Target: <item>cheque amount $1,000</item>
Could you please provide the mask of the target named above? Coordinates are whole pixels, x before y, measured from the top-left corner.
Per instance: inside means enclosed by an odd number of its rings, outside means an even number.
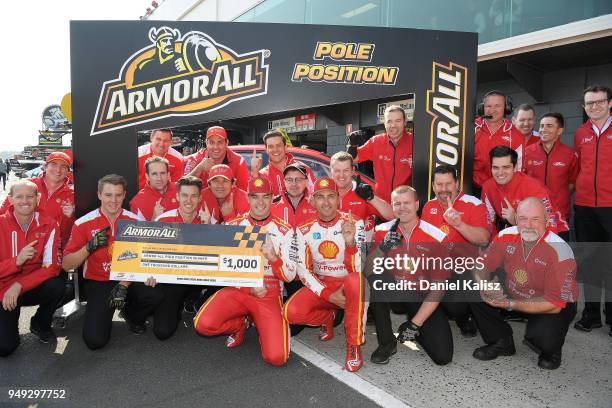
[[[228,255],[220,255],[221,269],[226,270],[234,271],[251,272],[259,272],[260,268],[261,258],[260,256],[229,255]]]

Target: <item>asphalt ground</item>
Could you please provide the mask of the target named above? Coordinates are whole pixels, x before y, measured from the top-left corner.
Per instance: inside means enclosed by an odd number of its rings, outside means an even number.
[[[34,307],[22,308],[20,322],[21,344],[14,354],[0,361],[0,407],[29,406],[37,402],[37,407],[279,407],[337,406],[370,407],[375,403],[293,353],[286,366],[279,368],[268,365],[261,360],[256,330],[251,327],[243,344],[236,349],[226,349],[224,336],[206,338],[195,335],[191,323],[192,315],[186,314],[175,335],[164,342],[157,340],[150,329],[142,335],[132,334],[122,319],[115,315],[111,340],[104,349],[93,351],[88,349],[81,338],[82,316],[68,321],[66,329],[55,329],[59,339],[56,344],[42,344],[29,330],[29,319],[34,312]],[[9,390],[42,389],[64,390],[66,398],[61,400],[43,399],[18,400],[9,398]]]

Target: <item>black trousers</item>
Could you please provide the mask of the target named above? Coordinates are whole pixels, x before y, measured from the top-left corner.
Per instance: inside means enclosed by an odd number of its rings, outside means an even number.
[[[551,355],[561,352],[569,326],[576,314],[576,303],[569,303],[557,314],[525,314],[527,321],[525,334],[524,338],[541,350],[544,355]],[[483,302],[476,302],[471,304],[472,311],[477,325],[483,339],[486,344],[491,344],[503,338],[511,337],[513,333],[511,326],[504,320],[503,309],[493,307]]]
[[[601,208],[578,206],[574,206],[575,214],[575,227],[577,242],[607,243],[600,245],[596,250],[588,244],[584,244],[587,248],[582,248],[585,256],[577,255],[579,264],[579,273],[584,284],[585,307],[583,313],[583,317],[595,320],[601,320],[601,292],[603,287],[605,291],[605,302],[604,309],[606,316],[606,323],[612,325],[612,254],[610,250],[612,246],[612,207],[599,207]]]
[[[373,282],[379,279],[385,282],[395,282],[394,278],[386,273],[379,275],[372,275],[368,277],[371,289],[370,306],[375,321],[378,345],[386,345],[396,341],[391,321],[389,300],[394,301],[400,301],[407,314],[409,320],[413,318],[421,307],[425,294],[417,293],[384,293],[374,289]],[[420,334],[416,339],[435,364],[446,365],[452,361],[453,353],[453,339],[448,319],[442,307],[438,307],[423,324],[420,330]],[[401,301],[403,299],[410,301]]]
[[[285,299],[286,300],[288,299],[300,289],[304,286],[301,280],[297,279],[290,282],[284,283],[284,285],[287,295]],[[290,324],[290,332],[291,336],[295,336],[301,332],[307,326],[303,325],[298,325]]]
[[[8,356],[16,350],[20,342],[18,327],[18,323],[21,307],[39,305],[38,309],[32,318],[42,330],[50,329],[54,312],[57,304],[64,294],[64,282],[58,277],[46,280],[37,287],[19,296],[17,307],[12,311],[7,311],[0,305],[0,356]]]
[[[479,291],[462,290],[451,291],[447,291],[441,304],[443,309],[449,317],[453,318],[458,322],[467,321],[471,315],[470,303],[471,303],[480,299]],[[461,274],[453,274],[453,277],[449,280],[452,282],[457,282],[462,287],[462,282],[472,279],[472,275],[468,272]]]
[[[160,340],[165,340],[171,337],[177,329],[182,317],[183,307],[183,302],[188,295],[193,292],[198,293],[202,290],[202,286],[197,286],[174,284],[159,284],[155,286],[163,293],[163,300],[155,309],[153,313],[154,321],[154,326],[153,330],[156,337]]]
[[[3,185],[3,189],[7,188],[6,187],[7,173],[0,173],[0,180],[1,180]]]
[[[108,342],[110,338],[112,327],[112,320],[115,310],[108,307],[108,300],[111,290],[119,282],[113,281],[104,281],[86,280],[85,284],[85,288],[87,295],[87,304],[82,334],[87,347],[93,350],[104,347]],[[127,303],[124,311],[135,324],[144,324],[145,320],[164,299],[164,295],[161,289],[157,287],[154,288],[146,286],[143,283],[135,282],[129,286],[128,292]]]

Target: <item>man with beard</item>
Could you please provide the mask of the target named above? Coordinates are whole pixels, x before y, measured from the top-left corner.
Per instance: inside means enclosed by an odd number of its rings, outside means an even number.
[[[576,313],[576,302],[578,298],[578,289],[576,281],[576,264],[572,250],[562,239],[547,227],[548,218],[545,206],[538,197],[528,197],[520,202],[517,208],[517,225],[503,230],[494,239],[484,256],[483,267],[475,271],[475,279],[488,286],[481,289],[482,302],[471,304],[474,316],[486,345],[476,349],[472,355],[478,360],[492,360],[501,355],[508,356],[516,354],[511,327],[504,319],[502,310],[517,311],[525,314],[528,319],[524,342],[539,354],[538,367],[553,370],[560,366],[562,348],[568,328]],[[506,277],[503,288],[488,278],[498,267],[504,267]]]
[[[372,290],[371,305],[376,324],[376,331],[378,346],[371,356],[371,362],[378,364],[388,364],[391,355],[397,353],[397,342],[414,341],[419,343],[435,364],[446,365],[452,361],[453,353],[453,341],[449,322],[442,308],[438,307],[444,296],[444,290],[421,288],[422,283],[441,282],[448,278],[449,274],[437,267],[417,267],[412,264],[403,268],[395,267],[368,277]],[[409,186],[401,186],[392,191],[391,202],[396,219],[377,226],[374,237],[377,246],[368,253],[366,271],[373,271],[377,260],[386,260],[405,255],[414,259],[444,257],[446,248],[444,232],[427,222],[420,219],[417,214],[419,203],[416,190]],[[391,321],[389,301],[401,302],[407,311],[408,320],[399,326],[397,339],[394,334]],[[407,282],[415,289],[396,292],[386,291],[382,284],[392,284]]]
[[[65,270],[75,269],[83,265],[87,303],[83,327],[83,338],[88,348],[94,350],[104,347],[110,339],[114,309],[121,309],[121,313],[133,333],[142,334],[146,329],[145,320],[163,299],[163,295],[158,291],[139,282],[115,282],[109,280],[113,247],[118,220],[138,221],[143,219],[121,208],[125,198],[127,182],[122,176],[113,174],[102,177],[98,182],[98,196],[100,207],[88,213],[75,221],[69,241],[63,253],[64,257],[62,265]]]
[[[309,182],[307,166],[301,163],[295,162],[286,166],[283,172],[284,186],[284,191],[280,196],[279,200],[272,205],[272,214],[281,219],[288,224],[294,229],[300,225],[316,218],[317,213],[310,203],[310,197],[308,187]]]
[[[243,288],[237,287],[226,287],[213,294],[201,308],[194,320],[195,331],[200,335],[211,336],[222,334],[229,334],[225,345],[230,348],[238,347],[244,340],[250,321],[254,323],[258,331],[262,358],[266,362],[277,367],[285,364],[289,355],[289,331],[282,313],[282,282],[291,282],[296,275],[295,264],[289,260],[288,253],[293,232],[290,226],[270,213],[272,202],[272,187],[266,178],[257,177],[250,180],[248,188],[249,212],[227,223],[228,225],[257,226],[263,227],[267,232],[266,242],[261,245],[261,252],[264,257],[264,283],[262,287]]]
[[[488,221],[485,205],[476,197],[465,194],[459,190],[459,182],[455,168],[448,165],[440,165],[433,172],[432,188],[436,196],[426,203],[423,209],[421,218],[443,231],[447,236],[447,241],[455,245],[452,254],[457,257],[467,257],[476,258],[479,253],[479,248],[486,247],[490,241],[491,225]],[[447,313],[454,318],[463,335],[467,337],[474,337],[477,332],[469,310],[469,304],[466,300],[467,291],[454,291],[446,294],[443,306]],[[453,276],[458,279],[464,278],[462,274]]]
[[[361,270],[361,259],[362,247],[365,238],[363,222],[359,220],[354,220],[351,214],[338,212],[339,198],[338,191],[334,181],[326,176],[315,181],[312,202],[318,213],[317,218],[297,228],[297,271],[305,287],[297,291],[285,304],[284,314],[288,323],[320,327],[319,340],[328,341],[334,337],[333,327],[335,312],[339,309],[345,309],[346,352],[345,369],[352,372],[359,370],[363,364],[361,346],[364,342],[365,318],[368,304],[365,299],[364,286]]]
[[[167,159],[156,156],[152,156],[145,161],[145,168],[147,183],[130,201],[130,210],[148,221],[154,220],[163,213],[178,207],[176,186],[174,182],[170,181],[169,167],[169,163]]]

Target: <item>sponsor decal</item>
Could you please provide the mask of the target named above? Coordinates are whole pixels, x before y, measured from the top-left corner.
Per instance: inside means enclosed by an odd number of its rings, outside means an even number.
[[[367,64],[372,62],[376,44],[366,43],[353,43],[321,41],[316,44],[313,57],[314,63],[295,63],[291,80],[295,82],[301,82],[305,80],[311,82],[319,82],[350,84],[395,85],[399,73],[399,67],[381,66]]]
[[[321,239],[321,234],[318,232],[314,232],[313,235],[313,239]]]
[[[339,251],[339,249],[336,243],[328,240],[321,243],[318,248],[318,252],[326,259],[334,259],[337,255]]]
[[[178,238],[178,230],[179,229],[165,226],[163,227],[145,227],[129,224],[123,232],[122,237],[148,238],[174,239]]]
[[[117,261],[122,261],[127,260],[134,259],[138,258],[138,254],[134,252],[127,250],[118,256]]]
[[[553,162],[553,166],[560,167],[564,167],[567,165],[564,162],[560,161],[555,161],[557,162]]]
[[[513,273],[514,279],[516,283],[522,286],[523,285],[528,282],[528,276],[526,271],[522,269],[516,269]]]
[[[447,67],[434,61],[432,68],[432,87],[427,92],[427,101],[426,106],[427,112],[431,115],[429,171],[428,198],[432,195],[431,189],[433,173],[436,167],[442,164],[453,166],[457,171],[460,182],[460,189],[463,189],[463,175],[465,140],[467,136],[466,131],[467,91],[468,69],[451,61]]]
[[[268,69],[265,60],[270,54],[268,50],[261,49],[240,54],[227,46],[216,41],[204,32],[191,31],[182,35],[178,29],[164,26],[158,28],[152,27],[148,34],[149,44],[137,51],[126,60],[120,71],[118,78],[107,81],[103,84],[93,125],[91,131],[92,135],[169,116],[186,116],[210,112],[237,101],[262,95],[267,93]]]

